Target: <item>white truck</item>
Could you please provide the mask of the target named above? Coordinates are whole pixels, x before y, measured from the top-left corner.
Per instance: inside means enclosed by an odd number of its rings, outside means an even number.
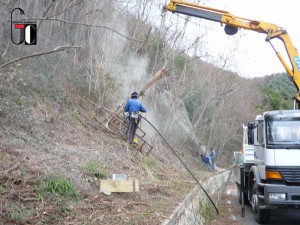
[[[300,208],[300,110],[296,110],[296,104],[300,107],[300,61],[298,53],[291,40],[286,30],[274,24],[266,22],[248,19],[236,16],[226,11],[178,0],[170,0],[167,6],[163,7],[165,11],[187,15],[225,24],[224,29],[226,34],[233,35],[237,33],[240,28],[266,34],[265,41],[269,43],[287,72],[287,74],[297,89],[294,99],[294,110],[289,110],[269,111],[257,116],[255,120],[244,126],[243,148],[242,152],[234,154],[236,162],[235,172],[239,194],[239,199],[242,204],[249,202],[252,206],[255,213],[257,222],[261,224],[269,223],[270,219],[270,212],[271,208],[287,207]],[[283,42],[289,60],[288,64],[271,42],[274,38]],[[244,207],[242,207],[242,212],[244,215]]]
[[[243,148],[241,152],[234,152],[234,159],[236,164],[234,171],[238,192],[239,200],[243,207],[245,203],[250,203],[255,214],[256,220],[259,224],[266,224],[270,222],[270,211],[274,208],[300,208],[300,110],[279,110],[266,112],[256,117],[255,121],[248,122],[248,126],[243,126]],[[244,209],[242,206],[242,212],[244,215]]]

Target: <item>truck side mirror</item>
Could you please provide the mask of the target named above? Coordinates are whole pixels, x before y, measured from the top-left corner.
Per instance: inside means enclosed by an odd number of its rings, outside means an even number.
[[[254,121],[250,121],[250,123],[249,121],[247,127],[248,125],[248,129],[251,129],[249,130],[254,129],[256,128],[256,123]]]
[[[248,143],[249,145],[253,145],[254,143],[254,130],[252,129],[248,129]]]
[[[247,131],[248,139],[248,143],[249,145],[253,145],[254,143],[254,129],[256,128],[256,124],[255,121],[249,121],[247,126],[248,128],[248,133]]]

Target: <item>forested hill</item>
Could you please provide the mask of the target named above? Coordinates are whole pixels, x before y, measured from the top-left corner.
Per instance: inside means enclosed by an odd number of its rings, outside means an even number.
[[[265,80],[265,84],[262,88],[262,92],[265,96],[264,100],[264,104],[274,110],[283,109],[292,109],[293,104],[292,99],[297,91],[296,87],[293,83],[289,78],[288,74],[284,73],[280,73],[272,76],[267,77]]]
[[[169,19],[170,14],[161,16],[161,5],[154,1],[129,1],[109,0],[95,1],[85,0],[41,1],[28,0],[20,1],[2,0],[0,10],[0,140],[1,147],[0,182],[1,214],[0,223],[35,223],[53,224],[53,219],[59,224],[71,224],[75,221],[83,225],[87,220],[99,222],[103,214],[109,215],[105,224],[117,224],[118,215],[127,210],[141,210],[139,215],[136,211],[126,214],[128,220],[140,219],[141,215],[156,224],[161,220],[160,213],[168,217],[170,202],[179,202],[194,184],[186,180],[187,174],[180,163],[168,150],[162,140],[152,128],[142,121],[141,125],[146,134],[146,140],[154,147],[150,155],[137,161],[131,156],[127,143],[118,136],[107,131],[103,124],[108,115],[103,107],[113,111],[134,91],[140,91],[158,70],[165,69],[162,78],[152,85],[140,99],[147,109],[146,117],[155,126],[191,167],[198,169],[199,154],[204,153],[213,145],[218,153],[218,166],[225,168],[232,163],[232,152],[240,149],[242,141],[242,124],[254,118],[256,114],[272,108],[288,108],[293,85],[283,74],[252,79],[246,79],[228,70],[226,65],[230,58],[221,57],[215,60],[206,60],[210,56],[203,46],[201,35],[192,36],[186,32],[186,25]],[[106,177],[112,173],[123,173],[140,180],[146,194],[135,199],[118,196],[114,199],[99,197],[94,174]],[[14,11],[13,20],[34,23],[37,28],[37,41],[36,45],[14,44],[20,40],[20,31],[11,26],[11,11],[19,7],[26,13],[22,15],[18,9]],[[163,199],[170,201],[153,206],[150,213],[142,213],[149,202],[141,206],[129,201],[142,202]],[[66,186],[69,193],[57,192],[49,187],[55,181]],[[81,205],[64,199],[69,197],[79,200],[76,190],[81,193]],[[65,183],[65,177],[73,184]]]

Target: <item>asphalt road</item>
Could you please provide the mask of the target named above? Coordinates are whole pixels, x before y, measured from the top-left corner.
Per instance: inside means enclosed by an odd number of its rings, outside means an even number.
[[[276,209],[271,211],[271,223],[270,221],[269,225],[299,225],[300,223],[300,210],[286,209]],[[247,205],[245,208],[245,219],[246,225],[257,225],[257,224],[254,218],[254,214],[250,205]]]
[[[274,209],[272,210],[271,211],[271,221],[268,225],[300,225],[300,210],[288,209]],[[255,217],[254,214],[250,205],[245,205],[245,215],[243,219],[244,219],[246,225],[255,225],[259,224],[255,221]],[[239,204],[237,198],[237,192],[235,183],[232,180],[227,186],[226,190],[227,188],[226,194],[228,194],[232,195],[233,199],[232,200],[232,204],[235,204],[237,207]],[[241,219],[241,212],[239,215],[235,215],[236,217]]]

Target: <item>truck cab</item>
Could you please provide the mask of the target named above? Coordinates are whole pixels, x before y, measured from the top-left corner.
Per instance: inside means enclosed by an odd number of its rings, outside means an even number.
[[[300,208],[300,110],[278,110],[276,111],[269,111],[257,116],[255,120],[248,123],[248,142],[254,146],[254,161],[252,166],[250,167],[249,176],[247,180],[248,198],[257,217],[258,223],[268,223],[270,219],[270,208],[287,207]]]

